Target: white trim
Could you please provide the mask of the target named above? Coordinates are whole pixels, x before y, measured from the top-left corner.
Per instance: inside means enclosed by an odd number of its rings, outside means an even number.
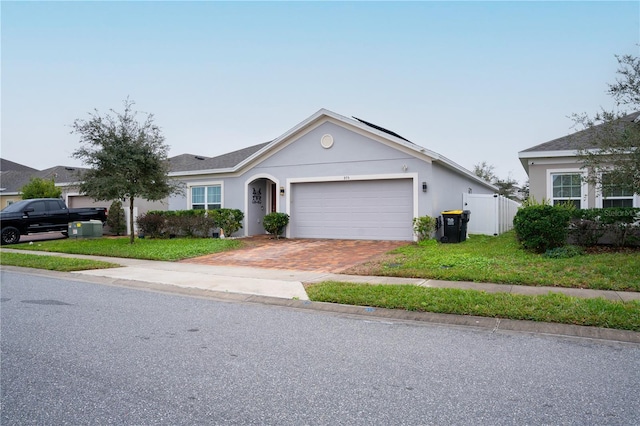
[[[518,157],[522,159],[529,158],[541,158],[564,157],[577,157],[578,150],[574,149],[572,150],[560,150],[538,151],[522,151],[518,153]],[[600,151],[597,149],[587,149],[586,152],[593,153],[597,153]]]
[[[69,198],[72,197],[81,196],[83,195],[78,192],[70,192],[63,194],[65,203],[67,206],[68,207],[70,203],[69,202]]]
[[[537,151],[519,152],[518,155],[519,158],[536,158],[559,157],[574,157],[577,155],[576,150],[559,150],[555,151]]]
[[[595,200],[595,208],[603,208],[603,202],[605,198],[602,193],[602,187],[596,187],[595,190],[596,197]],[[612,197],[608,197],[608,199],[627,199],[632,198],[632,202],[633,208],[640,207],[640,194],[634,194],[630,196]],[[602,182],[602,172],[600,172],[600,182]]]
[[[563,158],[539,158],[532,160],[528,160],[527,163],[528,166],[535,165],[546,165],[569,164],[581,164],[581,161],[576,157],[573,158],[565,157]]]
[[[272,175],[267,173],[259,173],[252,176],[245,180],[244,185],[244,210],[245,214],[243,223],[244,235],[245,237],[249,235],[248,223],[249,219],[248,215],[249,213],[249,205],[248,200],[249,192],[249,184],[254,181],[260,179],[267,179],[272,181],[276,186],[276,207],[275,212],[279,211],[280,201],[280,197],[278,193],[277,193],[280,181]],[[268,203],[271,203],[271,200],[269,199]]]
[[[221,208],[224,208],[224,181],[222,180],[210,181],[187,182],[186,186],[187,188],[187,209],[193,209],[192,202],[192,193],[191,189],[194,187],[201,187],[214,186],[219,185],[221,189],[221,201],[220,199]]]
[[[634,196],[628,197],[610,197],[607,199],[625,199],[632,198],[633,208],[637,208],[640,207],[640,195],[636,194],[632,195]],[[601,190],[597,190],[596,193],[596,199],[595,203],[596,203],[595,207],[598,208],[603,208],[603,202],[604,198],[602,194]]]
[[[403,179],[412,179],[413,205],[413,217],[419,217],[419,184],[418,173],[398,173],[396,174],[353,175],[318,177],[290,178],[286,179],[286,214],[291,216],[291,188],[292,184],[301,183],[343,182],[356,181],[392,180]],[[286,229],[286,237],[290,239],[290,224]],[[417,240],[417,236],[414,235],[414,240]]]
[[[586,173],[583,169],[577,168],[564,168],[560,169],[546,169],[547,193],[547,198],[552,205],[554,199],[553,194],[553,189],[552,174],[581,174],[581,199],[580,208],[583,209],[589,208],[588,203],[588,184],[582,179]]]
[[[211,169],[203,170],[183,171],[169,172],[167,175],[170,177],[197,176],[197,175],[226,174],[232,174],[238,169],[234,168],[227,168],[223,169]]]

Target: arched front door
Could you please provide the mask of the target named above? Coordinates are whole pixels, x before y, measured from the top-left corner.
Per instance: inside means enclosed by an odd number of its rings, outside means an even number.
[[[266,214],[277,211],[277,186],[275,182],[267,178],[259,178],[249,182],[247,190],[247,208],[245,213],[247,226],[246,234],[250,236],[265,234],[266,232],[261,221]]]

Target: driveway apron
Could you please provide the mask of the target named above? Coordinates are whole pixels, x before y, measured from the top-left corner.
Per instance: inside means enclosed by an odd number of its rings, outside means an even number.
[[[412,243],[405,241],[340,240],[316,239],[275,239],[263,236],[243,238],[244,248],[184,260],[180,262],[206,265],[229,266],[238,266],[262,268],[295,270],[334,273],[339,273],[346,269],[373,259],[391,250]]]

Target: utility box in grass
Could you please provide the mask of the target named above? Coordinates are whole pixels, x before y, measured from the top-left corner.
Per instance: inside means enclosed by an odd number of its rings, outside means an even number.
[[[97,220],[93,220],[89,221],[82,221],[70,222],[68,225],[68,238],[91,238],[102,237],[103,233],[103,225],[101,221]]]

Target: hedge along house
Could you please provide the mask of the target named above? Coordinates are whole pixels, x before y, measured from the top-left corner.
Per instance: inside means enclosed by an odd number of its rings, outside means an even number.
[[[598,148],[594,136],[603,129],[601,125],[576,132],[570,135],[555,139],[524,150],[518,153],[521,162],[529,177],[530,189],[530,196],[539,201],[548,200],[553,204],[568,202],[572,203],[578,208],[640,207],[640,194],[635,194],[620,187],[610,186],[602,190],[586,183],[585,179],[587,171],[578,155],[578,150],[594,150]],[[640,125],[640,112],[636,112],[620,118],[620,124]]]
[[[186,183],[185,195],[169,197],[169,210],[231,208],[241,209],[245,215],[243,229],[236,234],[245,236],[265,234],[261,219],[270,212],[284,212],[291,216],[286,232],[287,238],[316,238],[394,240],[414,240],[412,219],[419,216],[439,216],[442,210],[463,209],[463,193],[495,194],[496,188],[450,160],[415,144],[393,132],[360,119],[345,117],[325,109],[321,109],[273,141],[257,145],[217,157],[202,157],[186,154],[171,158],[172,170],[169,176]]]

